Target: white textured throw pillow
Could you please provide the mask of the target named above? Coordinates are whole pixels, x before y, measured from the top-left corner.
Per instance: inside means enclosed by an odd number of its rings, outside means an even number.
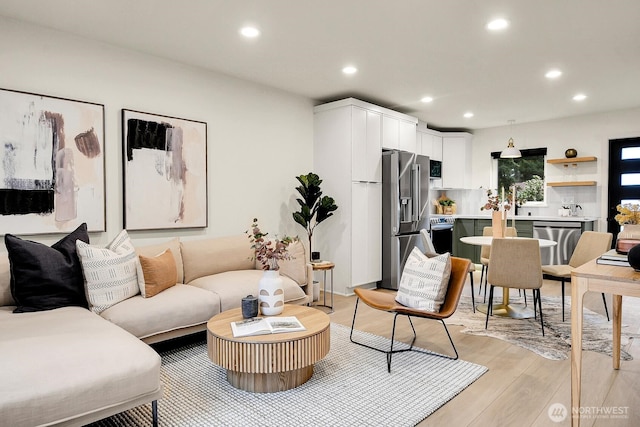
[[[119,302],[134,296],[140,292],[140,280],[144,287],[144,280],[136,251],[125,229],[105,248],[100,248],[89,245],[79,240],[76,241],[77,252],[81,262],[89,304],[92,312],[99,313]]]
[[[426,257],[418,248],[414,248],[410,254],[405,264],[396,296],[396,301],[405,306],[431,312],[438,312],[443,302],[447,291],[451,268],[450,254],[447,253],[430,258]]]

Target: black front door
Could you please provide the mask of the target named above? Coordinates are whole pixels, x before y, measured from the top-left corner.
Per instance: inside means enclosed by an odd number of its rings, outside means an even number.
[[[617,213],[616,206],[619,204],[640,204],[640,136],[635,138],[615,139],[609,141],[609,181],[607,225],[607,231],[613,233],[613,241],[615,241],[621,228],[614,218]]]

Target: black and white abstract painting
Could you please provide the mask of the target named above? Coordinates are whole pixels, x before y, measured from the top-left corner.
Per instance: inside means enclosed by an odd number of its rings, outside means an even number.
[[[23,234],[59,233],[72,231],[85,221],[89,231],[105,231],[104,136],[104,105],[4,89],[0,90],[0,233]]]
[[[207,123],[123,109],[122,113],[124,174],[124,227],[129,230],[139,230],[185,228],[201,228],[207,226]]]

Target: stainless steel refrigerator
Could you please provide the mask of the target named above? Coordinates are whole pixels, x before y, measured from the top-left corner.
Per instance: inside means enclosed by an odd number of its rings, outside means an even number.
[[[382,279],[378,284],[380,288],[397,289],[405,262],[412,249],[416,246],[425,251],[420,235],[420,230],[424,228],[429,231],[429,157],[402,151],[385,151],[382,156],[383,164],[382,211]]]

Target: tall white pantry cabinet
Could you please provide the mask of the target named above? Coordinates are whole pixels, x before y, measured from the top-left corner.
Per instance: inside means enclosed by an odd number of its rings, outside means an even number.
[[[321,185],[323,194],[334,198],[338,208],[333,217],[320,224],[314,233],[313,249],[321,253],[321,258],[334,262],[334,292],[341,294],[352,294],[354,286],[374,284],[382,278],[381,253],[382,205],[382,159],[383,135],[390,135],[390,129],[385,129],[385,123],[389,123],[396,128],[391,130],[393,135],[399,135],[399,140],[403,138],[397,121],[402,121],[404,126],[414,118],[352,98],[348,98],[314,107],[314,171],[323,181]],[[415,145],[415,129],[413,133]]]

